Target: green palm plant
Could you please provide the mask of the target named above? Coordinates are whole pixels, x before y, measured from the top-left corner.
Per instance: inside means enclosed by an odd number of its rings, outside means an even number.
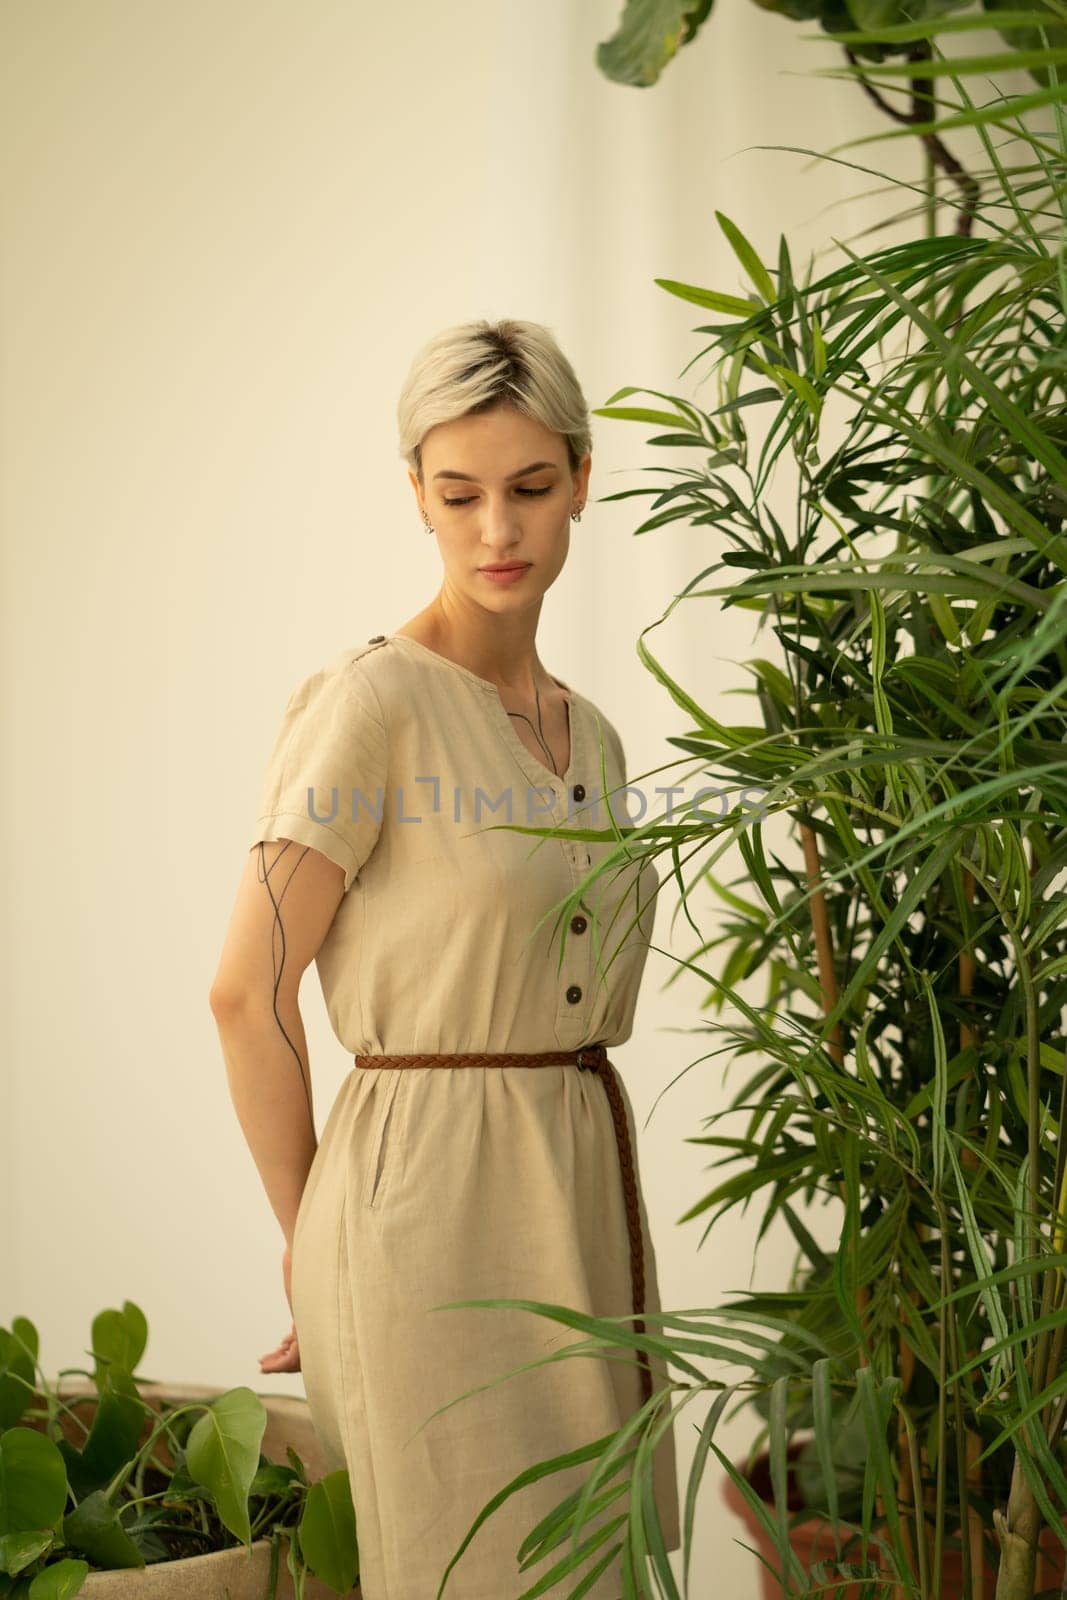
[[[726,216],[718,221],[752,287],[745,294],[657,280],[712,317],[695,330],[716,391],[707,409],[669,391],[623,388],[597,414],[656,427],[649,444],[681,452],[683,463],[653,466],[659,481],[605,498],[649,497],[642,538],[680,521],[708,530],[709,562],[638,639],[638,655],[687,722],[666,769],[740,797],[722,817],[690,801],[628,827],[520,830],[614,845],[558,911],[562,924],[598,875],[664,855],[697,944],[677,965],[706,982],[707,1058],[728,1052],[736,1093],[695,1139],[716,1161],[712,1184],[680,1220],[704,1219],[706,1239],[736,1207],[760,1206],[761,1234],[780,1216],[798,1241],[798,1272],[781,1292],[738,1295],[719,1308],[600,1320],[529,1300],[460,1303],[526,1307],[584,1335],[546,1359],[654,1357],[673,1377],[618,1433],[528,1469],[483,1509],[453,1561],[494,1508],[527,1481],[587,1460],[587,1483],[531,1533],[519,1555],[526,1567],[554,1558],[522,1600],[573,1573],[576,1597],[613,1561],[626,1596],[678,1591],[654,1509],[650,1462],[667,1428],[689,1421],[697,1437],[682,1513],[686,1578],[699,1490],[713,1457],[735,1481],[776,1546],[783,1594],[831,1594],[858,1571],[870,1594],[936,1600],[945,1553],[958,1548],[967,1600],[984,1595],[984,1564],[996,1568],[996,1600],[1033,1596],[1040,1533],[1067,1547],[1067,1140],[1067,889],[1067,368],[1063,110],[1054,102],[1052,130],[1029,130],[1009,96],[975,107],[959,74],[940,74],[986,152],[976,237],[914,237],[859,255],[844,243],[830,268],[799,282],[784,238],[771,266]],[[684,604],[751,610],[776,646],[745,664],[759,721],[723,724],[658,661],[646,637]],[[803,1439],[801,1479],[839,1538],[837,1570],[807,1569],[790,1546],[790,1456]],[[766,1505],[715,1442],[720,1419],[740,1402],[763,1416],[774,1499]],[[805,1218],[824,1204],[839,1235],[832,1251],[817,1244]],[[696,919],[709,890],[725,907],[725,924],[709,936]],[[1009,170],[994,138],[1008,131],[1028,158]],[[584,1522],[626,1494],[625,1506],[583,1541]],[[736,852],[741,876],[729,883],[718,863]],[[1048,81],[1057,83],[1057,51],[1047,48]],[[743,991],[763,977],[759,1003]]]

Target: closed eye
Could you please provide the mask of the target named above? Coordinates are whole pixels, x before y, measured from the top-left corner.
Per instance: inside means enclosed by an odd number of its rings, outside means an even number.
[[[554,485],[550,485],[539,488],[518,487],[517,492],[522,495],[533,497],[541,496],[550,492]],[[449,506],[455,506],[469,503],[475,496],[466,496],[468,497],[452,498],[444,497],[444,503]]]

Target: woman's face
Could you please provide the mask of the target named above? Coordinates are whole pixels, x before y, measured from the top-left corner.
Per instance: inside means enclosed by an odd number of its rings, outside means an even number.
[[[539,601],[558,575],[568,554],[571,511],[584,507],[591,461],[587,455],[572,476],[564,437],[504,403],[485,412],[468,415],[430,429],[422,441],[423,488],[409,471],[419,504],[435,530],[445,569],[445,583],[457,593],[495,612],[522,610]],[[520,563],[520,571],[494,578],[486,569]]]

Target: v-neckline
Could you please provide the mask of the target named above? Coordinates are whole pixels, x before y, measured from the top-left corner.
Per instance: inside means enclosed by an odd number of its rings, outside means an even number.
[[[580,718],[576,716],[577,698],[571,686],[554,676],[553,681],[565,691],[569,734],[569,761],[563,775],[557,774],[537,759],[519,737],[494,683],[409,635],[399,633],[385,636],[387,640],[396,640],[415,647],[417,651],[460,674],[491,697],[495,711],[494,722],[508,747],[530,776],[540,776],[566,789],[577,767],[577,745],[579,737]]]

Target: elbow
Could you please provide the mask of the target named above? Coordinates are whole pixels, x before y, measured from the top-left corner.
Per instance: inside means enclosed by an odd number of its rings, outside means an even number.
[[[216,1020],[222,1020],[231,1017],[243,1008],[246,998],[243,991],[216,977],[209,992],[209,1007]]]

